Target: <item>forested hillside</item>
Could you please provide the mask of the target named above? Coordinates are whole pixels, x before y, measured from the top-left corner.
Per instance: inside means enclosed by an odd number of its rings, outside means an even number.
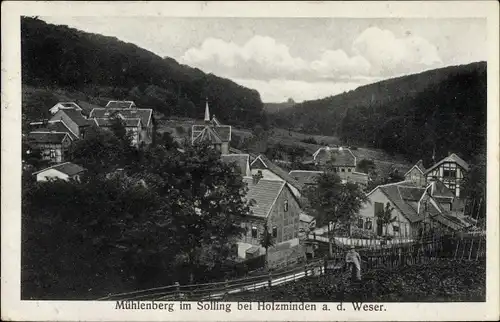
[[[451,151],[457,152],[467,159],[484,149],[486,137],[486,88],[486,62],[480,62],[467,65],[449,67],[392,79],[364,86],[352,91],[335,96],[313,101],[307,101],[273,115],[272,118],[275,125],[313,134],[334,135],[338,136],[347,144],[363,145],[376,148],[381,148],[389,152],[398,152],[407,155],[409,159],[429,161],[435,147],[437,159]]]
[[[35,18],[24,17],[21,22],[22,58],[22,83],[36,88],[63,89],[73,92],[84,92],[92,103],[99,103],[95,98],[134,100],[139,107],[151,108],[167,116],[174,115],[198,118],[202,117],[206,97],[210,103],[211,113],[216,114],[221,121],[231,124],[251,127],[257,123],[262,124],[265,120],[262,103],[258,92],[212,74],[206,74],[200,70],[180,64],[171,58],[162,58],[155,54],[130,43],[123,42],[115,38],[84,32],[64,26],[51,25]],[[39,111],[31,111],[32,105],[25,105],[24,113],[37,115]]]

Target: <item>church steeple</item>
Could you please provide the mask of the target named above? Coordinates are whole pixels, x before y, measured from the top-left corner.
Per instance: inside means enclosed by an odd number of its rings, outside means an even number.
[[[204,120],[206,123],[210,122],[210,115],[209,110],[208,99],[206,99],[205,115]]]

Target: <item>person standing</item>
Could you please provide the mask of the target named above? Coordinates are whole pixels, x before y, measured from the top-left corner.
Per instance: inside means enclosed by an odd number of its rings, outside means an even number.
[[[362,280],[361,279],[361,259],[359,254],[355,251],[355,247],[354,246],[350,246],[350,248],[346,255],[346,263],[351,273],[351,281],[353,282]]]

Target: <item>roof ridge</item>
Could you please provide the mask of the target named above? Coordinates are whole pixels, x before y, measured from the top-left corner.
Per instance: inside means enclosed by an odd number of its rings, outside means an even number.
[[[289,173],[289,174],[293,172],[305,172],[314,173],[312,172],[317,173],[322,173],[325,171],[315,170],[291,170]]]
[[[68,161],[67,162],[59,163],[43,169],[37,171],[32,173],[32,175],[34,175],[46,170],[51,169],[53,169],[57,167],[61,166],[65,164],[71,163],[73,162]]]

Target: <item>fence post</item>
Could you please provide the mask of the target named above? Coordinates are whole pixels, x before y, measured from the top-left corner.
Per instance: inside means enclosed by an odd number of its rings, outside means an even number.
[[[174,284],[176,287],[176,295],[177,299],[180,299],[180,284],[179,282],[175,282]]]
[[[305,271],[305,277],[309,276],[308,275],[308,269],[307,264],[306,262],[305,267],[304,273]]]
[[[272,272],[269,272],[268,279],[268,287],[271,288],[272,286]]]

